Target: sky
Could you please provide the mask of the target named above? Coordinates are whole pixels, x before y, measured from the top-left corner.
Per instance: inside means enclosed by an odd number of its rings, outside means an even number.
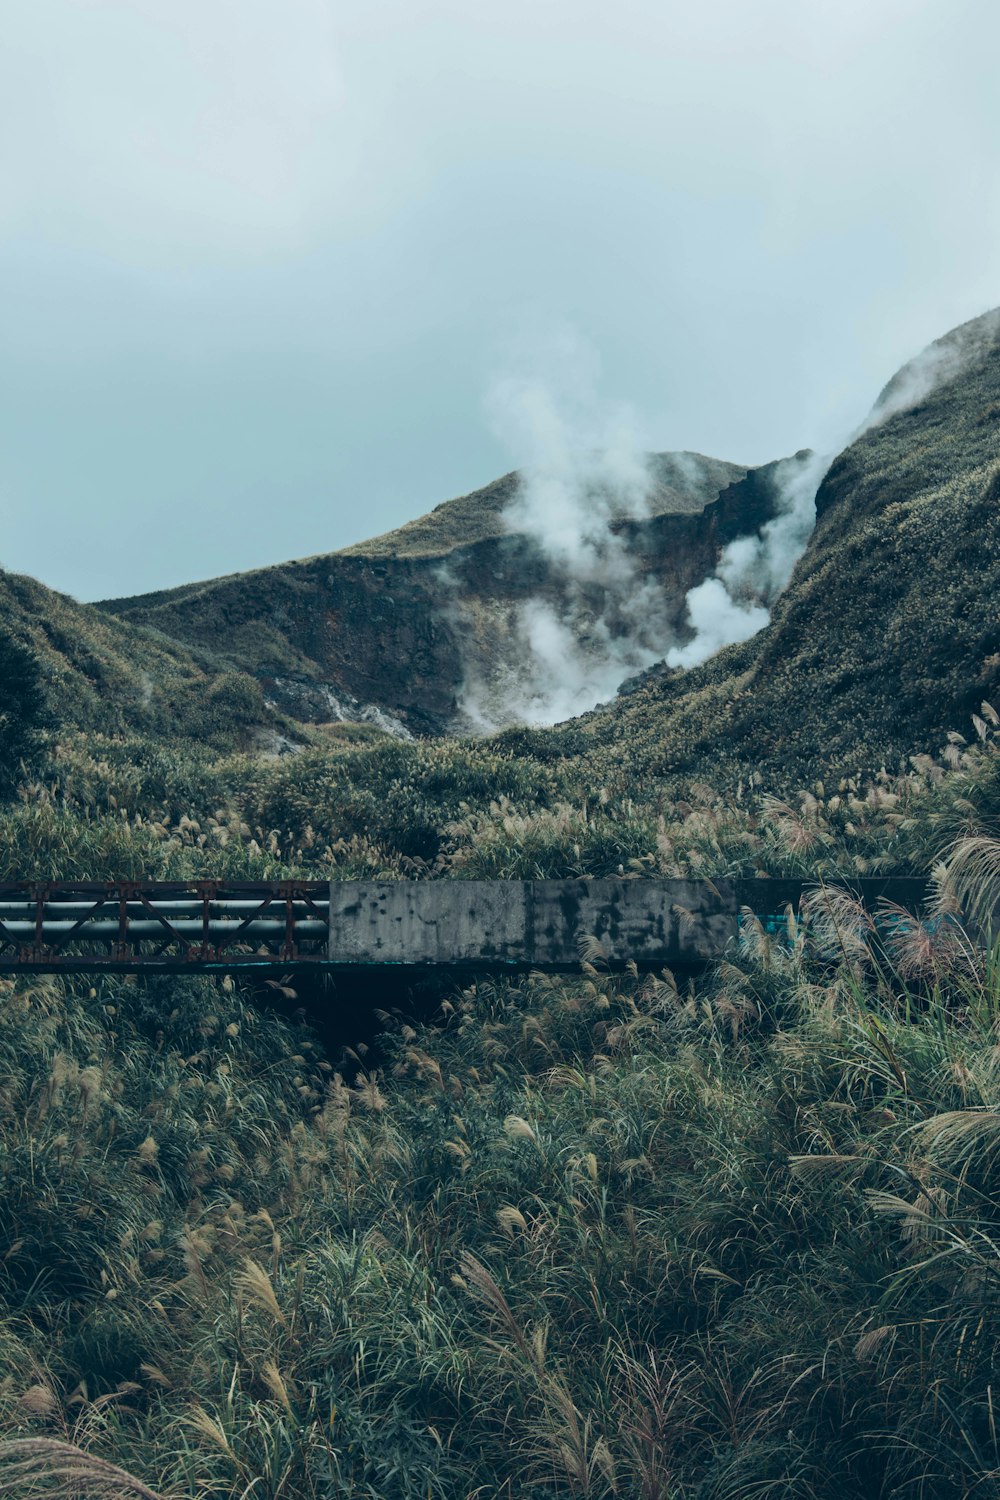
[[[555,404],[581,377],[552,351],[584,350],[589,409],[627,410],[644,444],[753,463],[829,443],[858,424],[895,368],[946,329],[1000,302],[1000,7],[992,0],[586,0],[366,0],[4,0],[0,64],[0,564],[86,600],[130,594],[334,549],[390,529],[518,465],[516,445],[494,420],[491,391],[510,377],[548,381]]]

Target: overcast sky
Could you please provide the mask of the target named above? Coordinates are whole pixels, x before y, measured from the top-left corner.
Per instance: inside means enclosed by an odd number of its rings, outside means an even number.
[[[0,47],[0,563],[86,599],[130,593],[336,548],[397,525],[514,467],[519,455],[491,427],[490,389],[509,373],[573,381],[552,350],[583,349],[594,401],[628,404],[645,443],[753,463],[846,435],[900,362],[950,327],[1000,301],[1000,7],[992,0],[463,0],[3,0]]]

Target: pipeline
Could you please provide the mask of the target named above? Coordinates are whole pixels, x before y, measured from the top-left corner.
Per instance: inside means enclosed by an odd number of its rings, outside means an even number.
[[[130,900],[125,905],[128,938],[135,940],[154,939],[167,932],[195,943],[208,938],[219,943],[235,937],[266,940],[285,935],[288,914],[279,917],[255,916],[260,910],[260,901],[210,901],[206,923],[204,903],[193,901],[157,901],[154,905]],[[53,945],[72,936],[103,941],[117,941],[121,926],[121,903],[107,901],[97,905],[88,902],[48,900],[42,903],[40,925],[38,902],[0,901],[0,925],[6,935],[29,944],[39,938],[44,945]],[[297,939],[327,941],[329,900],[307,904],[301,901],[292,903],[292,913]]]
[[[120,970],[233,967],[271,968],[325,961],[329,947],[329,883],[317,881],[242,882],[122,882],[49,882],[0,885],[0,971]]]

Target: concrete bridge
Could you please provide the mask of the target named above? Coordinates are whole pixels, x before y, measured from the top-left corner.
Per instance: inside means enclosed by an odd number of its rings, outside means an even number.
[[[612,968],[633,960],[640,968],[697,969],[721,955],[737,931],[739,912],[744,907],[777,925],[817,881],[741,880],[582,879],[578,880],[382,882],[359,881],[29,882],[0,884],[0,972],[254,972],[266,974],[302,970],[344,975],[392,971],[546,970],[565,973],[579,968],[582,941],[595,938]],[[893,878],[830,882],[847,886],[871,909],[884,899],[916,911],[927,892],[924,879]]]

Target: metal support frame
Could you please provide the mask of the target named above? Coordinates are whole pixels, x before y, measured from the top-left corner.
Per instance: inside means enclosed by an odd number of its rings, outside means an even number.
[[[292,968],[325,963],[327,955],[329,882],[293,880],[254,882],[210,880],[186,882],[115,880],[104,882],[55,881],[0,883],[0,972],[107,971]]]

